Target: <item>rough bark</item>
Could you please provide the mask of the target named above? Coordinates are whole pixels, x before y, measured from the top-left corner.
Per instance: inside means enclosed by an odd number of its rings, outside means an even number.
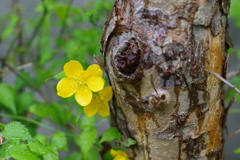
[[[111,112],[112,124],[118,127],[125,139],[132,138],[137,141],[137,144],[127,150],[131,160],[192,160],[196,159],[201,160],[221,160],[223,157],[223,129],[225,121],[224,115],[223,96],[223,84],[218,78],[208,72],[215,72],[224,77],[226,68],[226,50],[229,45],[226,39],[227,17],[229,10],[229,0],[117,0],[111,13],[105,25],[104,31],[101,39],[102,49],[108,76],[114,91],[114,97],[111,103]]]

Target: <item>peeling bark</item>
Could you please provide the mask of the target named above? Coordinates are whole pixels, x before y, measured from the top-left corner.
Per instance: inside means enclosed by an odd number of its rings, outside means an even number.
[[[192,160],[196,159],[201,160],[221,160],[223,157],[223,127],[225,122],[223,100],[223,84],[218,78],[210,74],[210,71],[215,72],[224,77],[226,68],[226,51],[227,47],[231,46],[226,32],[227,24],[227,15],[229,12],[229,0],[170,0],[166,1],[162,0],[117,0],[111,13],[105,25],[104,31],[101,39],[102,49],[108,76],[114,91],[114,97],[111,103],[111,113],[112,125],[118,127],[125,139],[133,137],[138,143],[127,150],[131,160]]]

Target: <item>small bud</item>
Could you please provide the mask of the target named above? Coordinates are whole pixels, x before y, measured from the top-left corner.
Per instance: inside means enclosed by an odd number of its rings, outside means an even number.
[[[170,103],[171,100],[170,95],[168,91],[163,89],[158,89],[149,96],[148,100],[151,108],[161,108],[161,107],[166,105]]]

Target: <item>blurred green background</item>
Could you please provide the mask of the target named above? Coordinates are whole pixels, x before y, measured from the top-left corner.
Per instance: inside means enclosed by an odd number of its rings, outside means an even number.
[[[104,23],[113,5],[113,0],[91,0],[89,1],[77,0],[0,0],[0,19],[1,23],[0,28],[0,93],[0,122],[6,124],[13,121],[18,121],[25,125],[32,136],[50,148],[55,153],[42,156],[48,160],[55,160],[59,157],[71,160],[79,160],[83,158],[82,153],[87,153],[87,159],[97,159],[101,157],[100,152],[103,148],[97,139],[101,136],[102,132],[109,127],[108,118],[103,119],[96,116],[92,117],[88,117],[82,114],[83,110],[75,101],[73,97],[64,99],[57,96],[55,87],[58,81],[57,79],[46,80],[62,71],[63,65],[70,60],[79,60],[85,69],[93,62],[93,55],[101,55],[99,42]],[[10,149],[8,144],[1,148],[0,153],[0,157],[6,156],[4,152]],[[18,135],[19,130],[12,130]]]

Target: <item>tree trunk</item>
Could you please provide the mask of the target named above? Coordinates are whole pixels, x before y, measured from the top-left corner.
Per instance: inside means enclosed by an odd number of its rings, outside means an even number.
[[[102,52],[105,59],[106,70],[115,95],[111,103],[111,120],[113,126],[117,126],[122,134],[124,139],[132,138],[138,143],[127,150],[131,160],[219,160],[223,159],[223,129],[225,122],[223,99],[223,83],[216,77],[209,72],[214,72],[225,77],[226,65],[226,50],[229,46],[226,40],[227,16],[229,8],[229,0],[117,0],[105,26],[101,41],[102,45]]]

